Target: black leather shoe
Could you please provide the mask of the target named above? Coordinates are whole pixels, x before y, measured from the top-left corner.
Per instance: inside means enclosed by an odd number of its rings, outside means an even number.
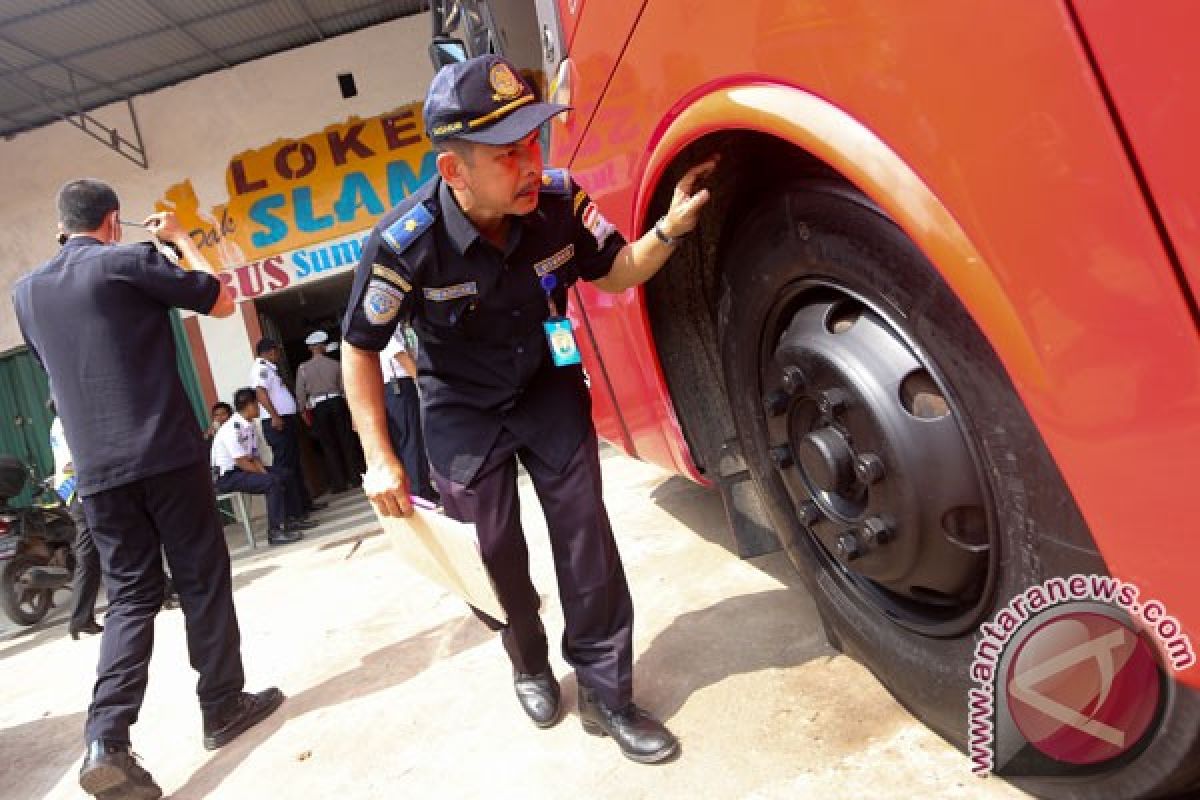
[[[157,800],[162,797],[162,792],[149,773],[139,765],[128,745],[97,739],[88,746],[79,779],[81,788],[86,792],[102,800]]]
[[[99,625],[94,619],[91,619],[81,626],[77,627],[73,625],[69,624],[68,629],[69,634],[73,640],[78,640],[81,633],[91,635],[100,634],[103,630],[103,626]]]
[[[274,546],[291,544],[299,541],[303,538],[302,534],[287,527],[281,528],[274,528],[269,531],[268,538],[268,544]]]
[[[679,749],[679,743],[676,737],[661,723],[632,703],[620,710],[614,710],[605,705],[591,688],[579,686],[579,708],[582,725],[586,733],[598,736],[612,736],[625,756],[634,761],[646,764],[660,763],[676,755]]]
[[[215,750],[229,743],[242,733],[262,721],[281,706],[284,700],[284,694],[277,688],[270,688],[256,694],[242,692],[230,700],[220,711],[205,714],[203,726],[204,733],[203,744],[206,749]]]
[[[319,523],[302,518],[296,518],[288,521],[286,525],[286,529],[293,531],[300,531],[313,529],[319,527]]]
[[[537,675],[522,674],[518,672],[514,673],[514,689],[519,702],[523,709],[539,728],[550,728],[560,720],[561,706],[560,687],[551,670],[548,669]]]
[[[313,502],[311,505],[304,509],[305,514],[323,510],[329,507],[329,502]]]

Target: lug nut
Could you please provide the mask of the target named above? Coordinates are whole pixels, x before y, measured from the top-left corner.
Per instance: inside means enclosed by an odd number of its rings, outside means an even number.
[[[862,541],[869,547],[885,544],[893,538],[893,532],[890,525],[883,519],[877,516],[873,516],[864,521],[860,530]]]
[[[772,447],[769,453],[771,459],[778,469],[788,469],[794,465],[794,455],[790,444],[782,444]]]
[[[800,369],[794,366],[789,366],[784,369],[782,375],[782,384],[785,391],[793,396],[804,388],[804,376]]]
[[[806,526],[811,526],[821,519],[822,515],[817,505],[812,502],[806,502],[797,509],[797,515],[802,524]]]
[[[836,544],[838,554],[843,560],[850,561],[855,560],[863,555],[860,543],[857,536],[852,531],[846,531],[839,535]]]
[[[875,484],[884,477],[885,472],[882,460],[876,455],[872,453],[862,453],[855,459],[854,468],[859,481],[867,485]]]
[[[844,409],[847,404],[848,396],[846,392],[840,389],[835,388],[821,391],[817,396],[817,405],[818,409],[822,414],[829,415]]]
[[[791,400],[790,395],[782,390],[774,390],[764,400],[764,408],[767,414],[772,417],[777,417],[783,415],[788,409]]]

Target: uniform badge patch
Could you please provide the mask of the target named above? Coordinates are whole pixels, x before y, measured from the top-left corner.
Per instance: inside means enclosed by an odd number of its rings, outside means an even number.
[[[470,296],[474,296],[478,294],[478,289],[477,282],[472,281],[447,287],[435,288],[427,288],[423,289],[424,295],[427,299],[438,302],[443,302]]]
[[[373,325],[379,326],[388,324],[397,316],[405,295],[381,280],[371,280],[363,300],[362,307],[367,320]]]
[[[377,277],[387,281],[402,291],[407,292],[411,291],[412,287],[409,281],[392,269],[386,266],[379,264],[374,264],[372,270],[372,274]]]
[[[603,248],[608,237],[614,232],[615,228],[601,213],[594,202],[589,202],[585,208],[581,219],[583,224],[595,238],[598,248]]]
[[[570,261],[574,255],[574,244],[569,244],[553,255],[534,264],[534,270],[539,277],[543,277],[559,268]]]

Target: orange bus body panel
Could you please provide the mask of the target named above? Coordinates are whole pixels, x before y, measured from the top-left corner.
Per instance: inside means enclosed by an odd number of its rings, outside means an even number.
[[[915,4],[902,0],[784,3],[749,0],[734,7],[712,0],[686,3],[649,0],[602,99],[590,93],[609,80],[589,38],[622,39],[621,25],[631,25],[624,4],[617,25],[592,1],[577,25],[572,56],[581,77],[573,103],[596,114],[573,114],[555,130],[553,158],[561,163],[574,153],[571,169],[627,237],[647,229],[646,207],[660,172],[687,142],[710,131],[762,129],[801,144],[819,141],[796,109],[825,109],[853,121],[820,154],[888,211],[934,262],[988,336],[1061,470],[1111,570],[1165,604],[1194,636],[1200,636],[1200,594],[1190,585],[1200,551],[1184,489],[1200,478],[1200,337],[1080,39],[1064,5],[996,0]],[[612,379],[614,394],[637,456],[697,477],[666,391],[640,290],[613,299],[585,287],[581,292]],[[1192,138],[1164,127],[1135,127],[1134,135],[1183,161],[1151,166],[1151,187],[1168,195],[1163,205],[1185,209],[1197,186],[1183,168]],[[738,87],[779,89],[766,112],[747,101],[678,125],[693,105]],[[929,197],[913,195],[863,161],[878,144]],[[1178,4],[1178,31],[1200,30],[1200,5]],[[1200,669],[1191,668],[1184,679],[1200,687]],[[1171,225],[1186,242],[1186,219]]]

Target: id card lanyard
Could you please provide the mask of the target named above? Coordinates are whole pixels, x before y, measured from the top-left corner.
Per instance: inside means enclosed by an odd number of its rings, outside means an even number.
[[[560,314],[552,293],[557,286],[557,277],[551,273],[541,277],[541,285],[546,295],[550,314],[549,318],[542,323],[552,357],[557,368],[581,364],[581,357],[570,320]]]

